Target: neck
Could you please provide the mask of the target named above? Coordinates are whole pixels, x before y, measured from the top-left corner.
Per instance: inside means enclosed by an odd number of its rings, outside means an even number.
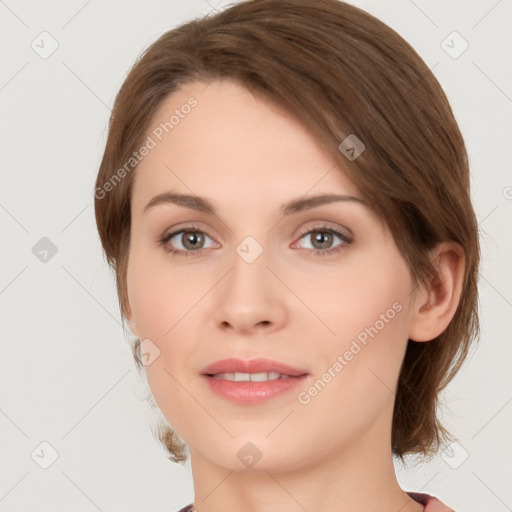
[[[195,492],[194,508],[199,512],[238,512],[242,510],[249,512],[296,512],[301,509],[318,512],[372,512],[423,512],[423,506],[410,498],[400,487],[396,478],[390,446],[390,435],[382,436],[382,425],[378,420],[370,430],[361,436],[328,453],[309,453],[305,451],[284,469],[283,459],[271,462],[261,459],[250,469],[243,471],[220,467],[190,448],[190,456]],[[387,423],[386,418],[382,418],[383,425]]]

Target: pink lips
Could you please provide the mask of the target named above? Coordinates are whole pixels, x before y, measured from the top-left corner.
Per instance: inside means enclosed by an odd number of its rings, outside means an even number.
[[[296,387],[309,377],[308,372],[279,362],[263,358],[246,361],[240,359],[230,358],[213,363],[202,370],[202,375],[211,391],[223,398],[238,404],[253,405],[290,391]],[[214,378],[213,375],[221,373],[270,373],[271,371],[287,377],[260,382],[242,381],[232,381],[221,378]]]
[[[264,373],[275,372],[281,374],[296,377],[309,373],[306,370],[295,368],[277,361],[264,358],[260,358],[249,360],[245,360],[234,358],[228,358],[217,361],[205,367],[201,372],[204,375],[212,375],[220,373]]]

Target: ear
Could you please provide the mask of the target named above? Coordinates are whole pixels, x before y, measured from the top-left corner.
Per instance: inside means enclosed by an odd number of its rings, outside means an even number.
[[[414,298],[409,335],[410,340],[419,342],[430,341],[445,331],[453,317],[460,301],[465,267],[464,252],[461,246],[455,242],[444,242],[439,244],[431,251],[430,255],[435,267],[439,273],[440,279],[432,279],[428,287],[421,285]]]

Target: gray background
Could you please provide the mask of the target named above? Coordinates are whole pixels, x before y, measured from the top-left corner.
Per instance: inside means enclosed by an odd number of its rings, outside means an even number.
[[[219,6],[221,2],[160,0],[150,2],[82,0],[45,2],[0,0],[0,37],[3,50],[0,71],[1,182],[0,187],[0,332],[2,352],[0,360],[0,509],[4,511],[174,511],[194,500],[190,465],[171,464],[149,430],[150,419],[121,326],[114,281],[104,261],[95,225],[93,205],[94,183],[105,142],[110,106],[129,68],[143,49],[169,28]],[[472,176],[472,194],[481,229],[483,260],[480,286],[482,333],[479,347],[444,394],[443,417],[459,441],[428,464],[396,465],[402,488],[436,494],[459,512],[512,510],[512,420],[512,397],[510,323],[512,300],[510,217],[512,212],[511,138],[512,89],[511,56],[511,0],[452,1],[400,0],[387,1],[361,0],[353,2],[392,26],[419,52],[445,89],[468,146]],[[58,252],[40,259],[50,240]],[[51,49],[52,38],[59,46],[47,59],[40,54]],[[467,40],[469,48],[458,56]],[[45,30],[52,36],[39,36]]]

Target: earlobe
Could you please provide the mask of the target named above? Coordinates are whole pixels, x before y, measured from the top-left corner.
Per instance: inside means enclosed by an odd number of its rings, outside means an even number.
[[[428,288],[423,285],[415,298],[409,336],[411,340],[420,342],[432,340],[446,330],[456,311],[460,301],[465,268],[464,253],[462,247],[454,242],[442,242],[432,252],[435,267],[439,274],[440,279],[432,279]]]

